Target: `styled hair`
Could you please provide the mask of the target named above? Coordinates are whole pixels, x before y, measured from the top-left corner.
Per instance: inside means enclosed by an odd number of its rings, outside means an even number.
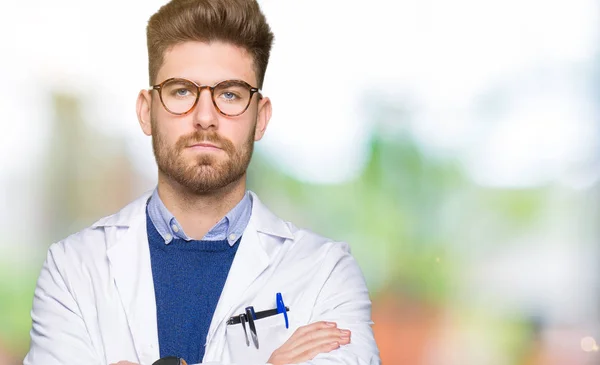
[[[155,83],[158,72],[164,61],[164,54],[173,46],[189,41],[196,41],[209,43],[213,41],[219,41],[237,46],[247,51],[253,59],[253,65],[255,70],[259,88],[262,87],[274,37],[256,0],[172,0],[157,11],[149,20],[147,28],[147,41],[149,64],[149,74],[150,86]]]

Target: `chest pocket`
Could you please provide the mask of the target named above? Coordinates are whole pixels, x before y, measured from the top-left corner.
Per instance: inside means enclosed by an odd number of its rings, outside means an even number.
[[[258,338],[259,348],[257,349],[253,342],[251,332],[248,323],[246,323],[247,338],[249,345],[246,342],[246,335],[241,324],[227,325],[226,331],[227,347],[232,363],[265,364],[273,352],[289,339],[296,329],[292,322],[293,314],[288,311],[289,321],[289,328],[286,328],[283,314],[279,314],[254,321]]]

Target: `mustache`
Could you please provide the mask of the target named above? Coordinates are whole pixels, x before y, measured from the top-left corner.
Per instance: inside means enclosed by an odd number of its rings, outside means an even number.
[[[191,145],[200,143],[205,142],[209,142],[216,145],[230,155],[235,152],[235,147],[231,141],[223,137],[219,136],[216,132],[212,131],[208,132],[200,130],[198,130],[182,137],[177,141],[176,146],[177,150],[181,150]]]

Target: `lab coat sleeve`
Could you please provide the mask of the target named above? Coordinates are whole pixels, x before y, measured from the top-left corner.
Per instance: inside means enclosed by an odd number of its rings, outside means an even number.
[[[65,248],[63,243],[58,243],[51,246],[39,277],[34,295],[32,311],[32,322],[30,350],[24,360],[24,365],[104,365],[95,351],[78,306],[70,291],[68,278],[64,270],[66,261]]]
[[[301,364],[304,365],[381,365],[379,351],[375,342],[372,327],[373,323],[371,319],[371,303],[363,274],[355,260],[351,255],[347,243],[336,243],[328,253],[328,256],[337,258],[330,269],[324,270],[323,275],[327,276],[316,300],[310,322],[325,321],[337,322],[338,328],[351,330],[351,342],[331,352],[317,355],[313,360]]]

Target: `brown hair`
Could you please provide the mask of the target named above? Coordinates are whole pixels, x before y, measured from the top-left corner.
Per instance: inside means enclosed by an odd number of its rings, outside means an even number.
[[[158,71],[163,64],[165,51],[178,44],[188,41],[197,41],[204,42],[219,41],[232,44],[246,50],[253,59],[259,89],[262,86],[274,37],[264,15],[261,11],[256,0],[173,0],[160,8],[150,19],[147,28],[147,40],[149,63],[149,73],[150,85],[155,84]]]

